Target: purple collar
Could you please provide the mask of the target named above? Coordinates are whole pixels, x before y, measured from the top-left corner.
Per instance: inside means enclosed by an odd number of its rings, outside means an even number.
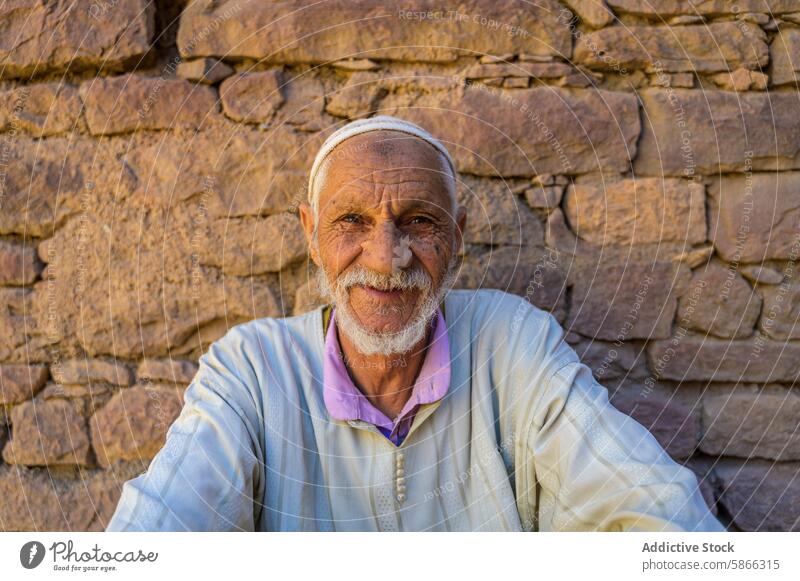
[[[451,371],[450,366],[450,350],[446,324],[440,308],[437,312],[433,340],[428,349],[410,397],[397,418],[393,421],[372,405],[363,393],[353,384],[343,360],[335,326],[335,308],[333,308],[324,347],[323,381],[323,397],[330,416],[340,421],[361,420],[382,428],[382,433],[397,443],[397,438],[390,437],[409,430],[417,406],[434,402],[442,399],[449,389]]]

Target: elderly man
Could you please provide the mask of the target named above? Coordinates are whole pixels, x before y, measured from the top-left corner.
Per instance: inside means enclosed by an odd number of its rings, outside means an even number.
[[[318,153],[309,180],[309,203],[300,206],[300,217],[328,304],[300,316],[260,319],[233,328],[202,357],[200,369],[185,394],[185,406],[147,472],[124,484],[121,500],[107,530],[431,531],[496,530],[722,530],[720,523],[709,513],[693,473],[671,460],[645,428],[610,405],[606,391],[568,345],[555,318],[519,297],[496,290],[452,290],[466,214],[456,201],[456,171],[446,148],[422,128],[393,117],[382,116],[350,123],[331,135]]]

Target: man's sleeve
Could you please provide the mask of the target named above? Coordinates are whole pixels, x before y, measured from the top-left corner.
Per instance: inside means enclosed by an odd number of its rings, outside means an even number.
[[[533,519],[539,530],[721,531],[725,529],[710,512],[703,498],[694,472],[672,460],[648,430],[632,418],[616,409],[609,401],[607,390],[595,380],[589,367],[582,363],[572,348],[563,341],[563,330],[551,315],[547,315],[546,329],[539,342],[544,373],[528,370],[529,405],[523,421],[517,424],[520,440],[518,444],[517,486],[524,499],[523,518]],[[521,368],[517,378],[522,381],[525,376]],[[531,385],[531,377],[537,378]]]
[[[254,498],[260,502],[259,490],[263,465],[257,425],[257,413],[250,399],[250,391],[233,372],[220,364],[219,349],[212,348],[212,352],[201,360],[200,370],[185,392],[183,410],[168,430],[165,444],[152,461],[145,473],[125,483],[118,505],[106,531],[255,531],[258,511]]]

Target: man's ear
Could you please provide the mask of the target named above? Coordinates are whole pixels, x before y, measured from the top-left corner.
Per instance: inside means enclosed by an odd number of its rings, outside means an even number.
[[[300,219],[306,239],[310,255],[314,263],[318,266],[321,264],[318,250],[313,239],[315,223],[314,212],[310,205],[305,202],[301,202],[298,206]]]
[[[457,253],[461,250],[463,241],[463,234],[466,224],[467,216],[466,207],[459,205],[456,211],[456,243]]]

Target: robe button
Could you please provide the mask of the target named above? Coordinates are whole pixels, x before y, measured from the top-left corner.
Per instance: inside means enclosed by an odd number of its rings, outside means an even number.
[[[404,493],[399,493],[397,496],[397,498],[398,502],[402,503],[405,499],[406,498]]]
[[[401,478],[403,477],[405,473],[403,468],[398,468],[396,472],[396,476],[399,478]]]

